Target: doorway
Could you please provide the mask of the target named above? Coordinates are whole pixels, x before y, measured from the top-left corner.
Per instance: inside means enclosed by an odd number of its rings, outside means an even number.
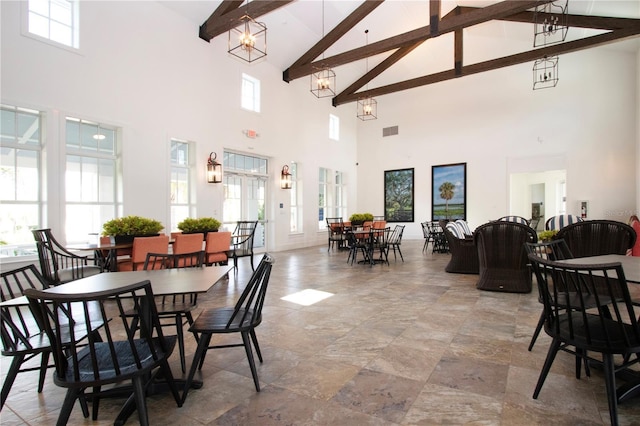
[[[538,231],[544,230],[545,221],[550,217],[564,213],[566,209],[566,170],[552,170],[543,172],[515,173],[510,174],[510,204],[509,208],[510,214],[524,217],[531,220],[531,226]]]
[[[237,221],[243,220],[258,221],[254,239],[254,249],[260,249],[266,247],[266,240],[265,225],[266,221],[265,212],[265,205],[267,185],[267,159],[258,157],[224,151],[224,169],[223,182],[224,190],[223,213],[223,227],[230,231],[234,230]]]

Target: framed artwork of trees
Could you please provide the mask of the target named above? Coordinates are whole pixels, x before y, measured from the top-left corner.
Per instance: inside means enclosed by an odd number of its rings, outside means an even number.
[[[414,222],[414,168],[410,169],[405,169],[385,171],[384,185],[385,191],[385,210],[384,210],[386,222]]]
[[[446,219],[451,220],[461,219],[466,220],[466,163],[459,163],[443,165],[432,166],[432,220]]]

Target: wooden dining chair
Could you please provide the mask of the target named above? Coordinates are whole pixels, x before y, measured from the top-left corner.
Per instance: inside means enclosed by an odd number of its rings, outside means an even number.
[[[582,359],[603,367],[605,386],[609,407],[610,421],[611,425],[618,425],[617,405],[619,400],[625,400],[625,391],[616,388],[616,373],[621,371],[638,362],[636,357],[640,352],[640,329],[621,263],[593,265],[568,264],[547,259],[529,253],[528,258],[535,273],[544,305],[544,330],[552,339],[546,358],[532,397],[537,399],[558,352],[565,351],[576,357],[575,364],[576,379],[580,379]],[[614,355],[622,355],[622,363],[614,364]],[[595,299],[597,307],[587,303]],[[564,304],[571,299],[572,305]],[[605,285],[601,285],[604,279]]]
[[[133,242],[131,258],[124,260],[118,262],[118,271],[132,271],[144,269],[143,268],[148,253],[168,253],[169,245],[169,237],[166,235],[158,235],[160,236],[144,237],[136,237]]]
[[[51,347],[47,335],[34,318],[28,306],[1,306],[0,311],[2,350],[1,355],[11,359],[10,365],[3,368],[6,374],[1,393],[1,402],[0,409],[3,407],[18,373],[29,371],[39,371],[38,393],[42,393],[47,368],[52,367],[48,364]],[[5,271],[0,274],[0,298],[3,302],[23,296],[25,289],[44,289],[49,287],[34,265],[29,265],[21,268]],[[30,367],[25,363],[40,356],[40,365]]]
[[[101,266],[92,264],[93,260],[87,256],[80,256],[68,250],[57,241],[49,228],[41,229],[32,230],[36,244],[40,266],[40,270],[49,287],[72,281],[81,278],[97,274],[102,272]]]
[[[185,400],[197,369],[202,369],[206,354],[208,349],[236,347],[243,346],[245,350],[253,378],[256,391],[260,391],[259,379],[255,365],[253,354],[254,348],[260,362],[263,361],[255,330],[262,323],[262,311],[274,258],[268,254],[264,254],[258,266],[253,273],[234,307],[209,308],[203,311],[195,321],[190,330],[200,336],[184,389],[182,399]],[[234,344],[210,345],[213,334],[230,334],[236,333],[241,335],[242,343]]]
[[[146,393],[148,386],[160,372],[170,389],[178,407],[182,404],[168,361],[176,342],[176,336],[164,336],[157,314],[150,282],[147,280],[97,292],[68,294],[29,289],[24,292],[34,313],[44,328],[51,344],[55,367],[53,378],[56,385],[66,389],[66,394],[57,421],[58,426],[67,424],[76,400],[88,398],[92,401],[93,420],[97,420],[100,399],[112,393],[111,385],[131,381],[133,387],[122,412],[128,412],[135,405],[140,425],[149,425],[146,403]],[[132,317],[123,314],[133,303],[140,313],[139,317],[143,324],[139,337],[126,331],[130,330]],[[80,335],[75,321],[60,321],[67,315],[74,317],[76,313],[85,318]],[[86,342],[77,339],[86,335]],[[125,338],[121,337],[121,330],[125,330]],[[100,305],[99,309],[91,308],[96,304]]]

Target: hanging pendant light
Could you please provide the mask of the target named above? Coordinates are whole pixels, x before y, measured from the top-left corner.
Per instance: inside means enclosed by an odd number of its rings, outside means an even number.
[[[549,57],[545,56],[544,57],[535,61],[533,69],[533,90],[555,87],[559,81],[558,66],[559,60],[558,56]]]
[[[364,121],[373,120],[377,119],[377,102],[372,96],[369,96],[358,99],[357,104],[357,116],[360,120]],[[368,45],[368,28],[365,32],[366,40],[366,45]],[[366,73],[368,73],[368,56],[366,59]],[[366,88],[368,91],[368,82]]]
[[[559,43],[565,41],[568,30],[568,0],[557,0],[552,2],[543,4],[536,6],[534,14],[534,47],[544,46]]]
[[[249,9],[247,0],[247,13],[239,19],[239,25],[229,30],[228,37],[228,53],[238,58],[250,63],[256,60],[263,58],[267,55],[266,46],[266,37],[267,27],[262,23],[255,21],[248,13]]]
[[[314,70],[311,75],[310,86],[310,92],[319,98],[335,96],[336,94],[336,74],[330,67],[322,66]],[[324,38],[324,0],[322,1],[322,38]],[[323,60],[324,58],[324,52],[323,54]]]

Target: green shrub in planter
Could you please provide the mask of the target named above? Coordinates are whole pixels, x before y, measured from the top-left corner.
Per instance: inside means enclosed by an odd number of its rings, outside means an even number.
[[[185,233],[197,233],[201,232],[203,233],[213,231],[218,231],[221,225],[221,222],[214,218],[210,217],[204,217],[202,218],[187,218],[182,221],[177,225],[178,229]]]
[[[350,216],[349,221],[350,221],[352,225],[362,225],[364,222],[369,221],[373,221],[374,218],[372,213],[355,213]]]
[[[133,235],[138,236],[155,235],[165,228],[160,222],[156,220],[133,215],[113,219],[104,223],[102,234],[104,236],[112,236]]]

